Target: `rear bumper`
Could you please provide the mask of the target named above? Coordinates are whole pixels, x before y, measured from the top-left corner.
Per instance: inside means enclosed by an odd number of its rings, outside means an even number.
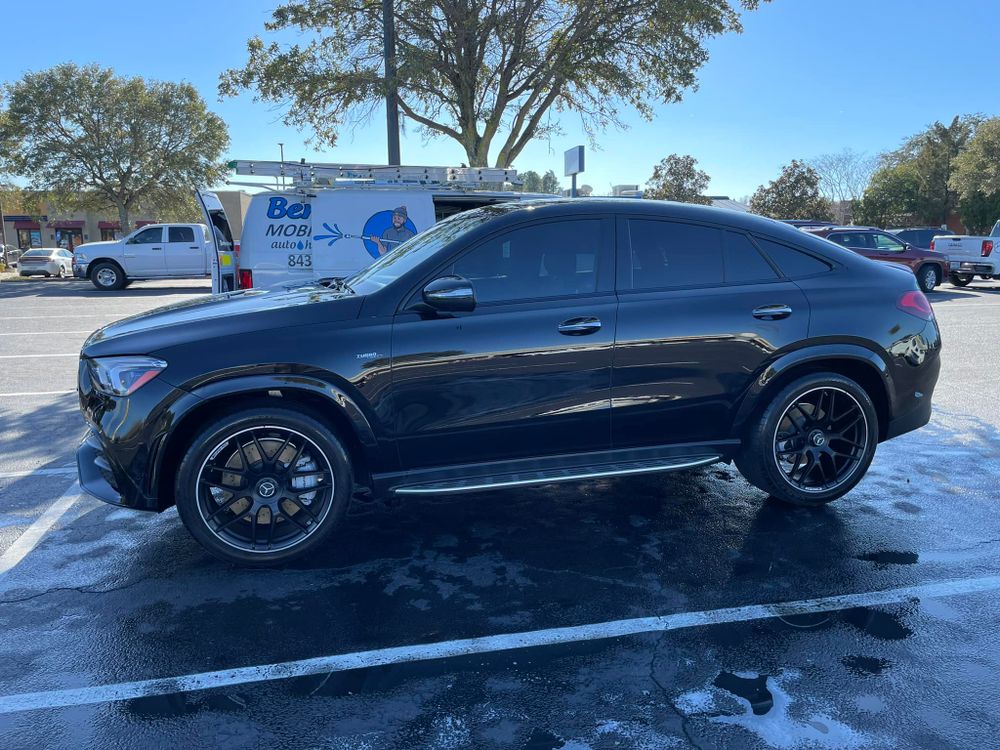
[[[987,261],[983,262],[975,261],[951,261],[949,270],[953,273],[965,273],[994,275],[998,272],[994,263]]]

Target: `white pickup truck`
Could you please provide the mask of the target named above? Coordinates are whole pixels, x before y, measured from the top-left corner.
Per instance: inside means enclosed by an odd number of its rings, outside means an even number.
[[[217,197],[210,193],[199,193],[197,197],[206,223],[175,223],[146,225],[118,240],[84,243],[75,249],[73,263],[74,277],[90,279],[96,288],[103,291],[121,290],[136,280],[163,279],[213,278],[213,292],[228,291],[236,288],[236,264],[233,240],[225,213]]]
[[[1000,242],[1000,219],[993,227],[989,236],[946,235],[935,237],[931,244],[931,249],[943,253],[950,260],[950,282],[956,286],[965,287],[977,275],[986,278],[1000,276],[1000,248],[994,256],[994,249]]]

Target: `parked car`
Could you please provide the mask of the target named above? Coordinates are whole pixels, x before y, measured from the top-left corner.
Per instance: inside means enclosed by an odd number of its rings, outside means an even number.
[[[88,338],[82,349],[78,382],[80,405],[91,430],[76,453],[83,489],[112,504],[160,512],[174,503],[191,534],[215,556],[241,564],[273,564],[302,556],[328,541],[354,498],[432,496],[554,482],[669,471],[731,461],[761,491],[792,504],[818,506],[843,496],[863,477],[880,442],[927,424],[940,364],[940,334],[931,308],[910,272],[878,263],[776,221],[704,206],[625,199],[554,200],[494,205],[462,213],[442,221],[347,279],[280,290],[251,290],[170,306],[110,324]]]
[[[45,277],[51,277],[64,278],[72,276],[73,254],[68,250],[61,248],[39,248],[25,251],[20,257],[18,263],[18,274],[25,277],[36,275],[41,275]]]
[[[12,245],[2,245],[0,248],[0,261],[9,268],[12,268],[16,267],[19,256],[20,258],[21,251],[16,247]]]
[[[915,247],[923,249],[932,249],[932,244],[935,237],[951,234],[949,229],[940,227],[908,227],[910,228],[888,229],[889,232],[905,242]]]
[[[1000,242],[1000,219],[994,225],[989,236],[947,235],[936,237],[931,245],[934,249],[947,254],[950,260],[950,282],[961,287],[967,286],[977,274],[985,278],[992,278],[1000,274],[1000,261],[993,253],[996,243]]]
[[[819,227],[825,227],[834,226],[833,222],[821,220],[797,219],[786,219],[780,221],[796,228]]]
[[[220,203],[214,194],[198,194],[206,223],[151,224],[137,229],[119,240],[84,243],[76,249],[72,272],[75,277],[90,279],[96,288],[103,291],[121,290],[136,280],[202,278],[213,277],[213,270],[221,266],[228,269],[228,274],[223,273],[223,286],[212,291],[227,291],[235,288],[235,265],[232,236]]]
[[[902,265],[912,270],[922,290],[928,293],[933,291],[949,274],[948,257],[933,250],[923,250],[912,245],[885,231],[870,227],[841,226],[835,227],[805,228],[805,231],[827,239],[871,259]]]

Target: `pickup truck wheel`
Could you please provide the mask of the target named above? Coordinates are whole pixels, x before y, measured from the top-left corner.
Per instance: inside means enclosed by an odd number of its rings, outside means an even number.
[[[192,535],[214,556],[231,563],[254,566],[275,565],[305,556],[324,544],[342,523],[354,486],[349,459],[343,445],[331,431],[312,417],[293,409],[263,406],[233,413],[207,426],[194,438],[177,472],[175,496],[180,517]]]
[[[747,480],[777,500],[794,505],[820,506],[839,498],[852,489],[865,474],[873,458],[878,440],[878,420],[874,406],[866,391],[853,381],[836,373],[817,373],[805,376],[789,384],[773,397],[749,429],[741,453],[736,460],[737,466]]]
[[[957,287],[966,287],[973,279],[973,274],[965,274],[951,273],[949,279],[951,284]]]
[[[940,282],[939,271],[933,265],[924,265],[918,271],[917,276],[920,288],[923,292],[928,293],[933,292],[935,288]]]
[[[120,267],[113,263],[107,262],[102,262],[93,267],[90,274],[92,282],[96,288],[102,291],[115,291],[123,289],[127,285],[127,280],[124,273]]]

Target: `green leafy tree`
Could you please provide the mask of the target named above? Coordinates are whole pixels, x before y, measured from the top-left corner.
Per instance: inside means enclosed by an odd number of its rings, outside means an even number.
[[[461,145],[471,166],[487,166],[494,152],[496,166],[508,167],[531,140],[558,132],[558,118],[548,117],[553,110],[577,113],[590,134],[609,125],[622,126],[622,102],[650,119],[655,102],[675,102],[696,83],[696,70],[708,60],[707,40],[726,33],[742,31],[740,11],[757,8],[759,0],[395,0],[397,104],[402,114],[430,135],[449,137]],[[292,0],[276,8],[265,30],[272,32],[295,30],[308,34],[304,43],[269,42],[256,36],[249,40],[246,66],[223,73],[219,92],[226,96],[253,89],[255,98],[287,107],[286,123],[311,129],[321,144],[333,145],[343,124],[363,122],[383,101],[387,88],[383,72],[382,0]]]
[[[994,118],[981,123],[964,151],[954,158],[953,165],[954,169],[949,186],[959,194],[958,209],[964,224],[972,233],[986,233],[1000,217],[1000,118]]]
[[[666,200],[707,205],[712,201],[703,194],[708,186],[710,179],[707,173],[697,169],[697,162],[692,156],[671,154],[656,165],[643,193],[643,197],[651,199]]]
[[[208,111],[204,101],[191,84],[153,81],[115,76],[113,71],[93,65],[82,67],[67,63],[44,71],[26,74],[21,80],[3,86],[3,108],[0,112],[0,169],[29,179],[33,188],[47,191],[55,204],[66,208],[116,209],[123,232],[130,226],[129,217],[139,206],[184,205],[183,193],[218,180],[225,173],[220,157],[230,141],[222,119]]]
[[[557,176],[553,170],[548,170],[541,178],[540,192],[554,194],[561,194],[562,190],[561,184]]]
[[[875,172],[861,199],[854,204],[853,219],[856,224],[886,227],[905,225],[919,221],[916,215],[921,204],[921,183],[915,164],[908,163],[895,166],[885,166]]]
[[[765,216],[778,219],[790,219],[797,218],[823,220],[832,220],[831,203],[821,195],[819,187],[820,177],[814,169],[801,161],[793,160],[790,164],[783,167],[781,175],[766,186],[760,186],[750,199],[749,207],[752,212]]]
[[[537,193],[542,191],[542,178],[538,173],[532,170],[528,170],[520,174],[523,184],[522,188],[524,192]]]

